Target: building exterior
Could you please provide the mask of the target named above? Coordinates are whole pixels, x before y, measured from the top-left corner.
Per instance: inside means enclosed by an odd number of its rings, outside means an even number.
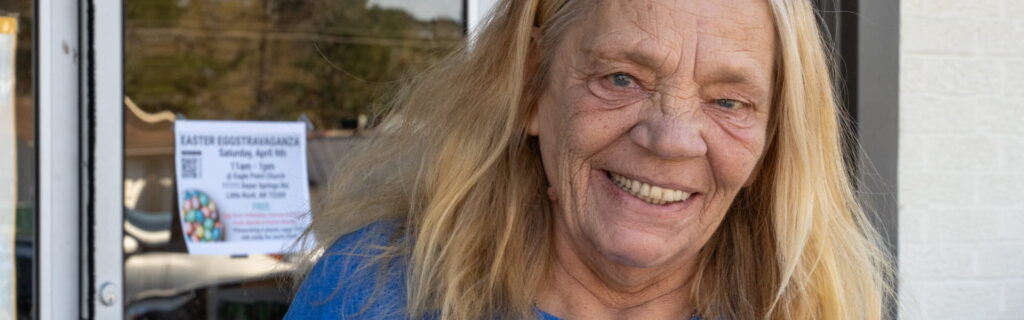
[[[901,5],[900,85],[899,96],[899,216],[900,316],[905,319],[1024,319],[1024,125],[1024,20],[1024,3],[1012,0],[967,1],[963,0],[902,0]]]

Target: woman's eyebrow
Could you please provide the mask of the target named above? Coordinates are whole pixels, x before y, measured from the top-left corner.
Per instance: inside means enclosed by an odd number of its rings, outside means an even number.
[[[623,53],[623,57],[635,63],[646,67],[656,71],[661,71],[660,69],[664,67],[667,55],[659,55],[652,51],[642,47],[634,47],[627,50]]]
[[[730,84],[750,82],[745,74],[741,71],[736,70],[732,69],[727,69],[725,70],[718,70],[710,74],[707,79],[711,82],[720,83],[725,83]]]
[[[698,75],[698,82],[710,85],[735,85],[747,89],[750,93],[759,97],[764,97],[768,90],[761,81],[758,81],[757,72],[748,68],[732,66],[727,66],[723,68],[719,68],[706,74]]]
[[[663,54],[659,54],[655,51],[642,45],[627,47],[622,47],[621,43],[604,43],[590,48],[582,49],[583,53],[588,55],[597,60],[614,61],[628,62],[655,71],[661,71],[660,69],[664,67],[664,63],[667,55]]]

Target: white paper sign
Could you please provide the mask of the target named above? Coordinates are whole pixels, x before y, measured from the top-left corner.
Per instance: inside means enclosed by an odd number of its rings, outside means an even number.
[[[193,254],[220,254],[231,255],[283,253],[309,224],[309,196],[306,155],[306,124],[298,122],[197,121],[178,120],[175,124],[175,156],[179,217],[189,252]]]

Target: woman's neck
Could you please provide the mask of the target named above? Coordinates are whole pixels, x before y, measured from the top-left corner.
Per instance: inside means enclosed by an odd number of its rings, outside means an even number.
[[[584,253],[569,240],[564,232],[560,232],[556,221],[553,263],[546,282],[542,285],[536,305],[546,312],[564,319],[689,319],[694,309],[690,295],[690,280],[693,273],[693,257],[682,257],[662,266],[650,268],[639,268],[626,266],[609,261],[595,253]]]

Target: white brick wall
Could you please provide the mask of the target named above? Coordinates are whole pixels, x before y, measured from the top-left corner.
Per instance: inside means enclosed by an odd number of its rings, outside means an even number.
[[[901,45],[899,190],[901,306],[900,319],[1024,319],[1024,0],[901,0]]]

